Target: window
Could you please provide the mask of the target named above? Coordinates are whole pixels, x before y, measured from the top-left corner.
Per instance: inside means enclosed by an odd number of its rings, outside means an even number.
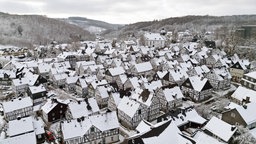
[[[60,114],[62,114],[62,110],[60,110]]]
[[[55,113],[52,113],[52,116],[55,116]]]
[[[232,112],[231,115],[231,117],[235,118],[236,114],[235,116],[235,113]]]
[[[91,129],[91,132],[94,132],[95,130],[93,126]]]
[[[238,126],[241,125],[237,122],[234,124]]]
[[[38,134],[38,139],[41,139],[42,137],[41,133],[39,136]]]
[[[113,137],[111,137],[111,141],[114,141]]]
[[[139,116],[141,113],[141,109],[139,109],[138,112]]]

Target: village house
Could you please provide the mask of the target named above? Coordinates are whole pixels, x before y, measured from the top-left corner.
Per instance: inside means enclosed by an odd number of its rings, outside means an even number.
[[[207,120],[200,116],[194,108],[193,106],[189,106],[189,107],[178,108],[175,110],[171,110],[170,113],[170,119],[172,119],[176,126],[182,131],[188,135],[192,136],[194,133],[194,131],[189,131],[192,129],[200,129],[204,126],[207,121]]]
[[[114,68],[108,68],[110,69],[106,70],[105,75],[105,79],[110,83],[112,83],[116,81],[118,76],[124,74],[125,73],[125,69],[124,71],[123,67],[116,67]]]
[[[161,108],[159,99],[158,98],[153,91],[149,91],[149,89],[144,89],[142,90],[138,89],[134,91],[137,93],[132,94],[131,97],[132,98],[139,102],[142,106],[147,108],[147,112],[148,114],[146,118],[146,120],[151,121],[152,121],[159,117],[160,115],[160,108]]]
[[[194,77],[189,77],[181,86],[182,91],[185,97],[188,97],[192,99],[193,101],[198,102],[208,99],[211,95],[212,91],[213,88],[208,79],[198,76],[192,76]]]
[[[195,144],[196,142],[187,136],[182,133],[174,123],[174,121],[168,120],[153,125],[149,123],[146,123],[142,126],[143,128],[139,133],[125,140],[122,144],[138,144],[157,143],[162,144],[167,143],[171,141],[171,143],[180,144]]]
[[[250,129],[252,129],[256,127],[256,114],[254,112],[256,107],[256,103],[249,103],[242,106],[239,106],[230,110],[226,111],[222,113],[222,120],[232,125],[236,125],[237,126],[241,125]]]
[[[65,116],[65,115],[67,108],[68,105],[66,103],[54,98],[50,99],[48,99],[48,101],[41,107],[42,113],[42,117],[46,124],[47,123],[51,123],[56,122],[66,117]]]
[[[112,90],[111,87],[104,85],[106,86],[98,86],[95,91],[95,97],[98,104],[101,109],[107,107],[108,102],[109,98],[109,95]]]
[[[33,105],[32,101],[30,97],[26,97],[24,98],[18,97],[20,98],[16,98],[9,101],[5,102],[2,103],[3,106],[4,116],[7,121],[13,120],[15,119],[29,116],[33,114]]]
[[[96,80],[92,81],[89,85],[88,83],[88,97],[94,97],[95,96],[96,88],[99,86],[103,86],[108,85],[107,81],[105,80]]]
[[[100,112],[100,110],[98,106],[97,102],[95,98],[91,98],[87,99],[81,99],[77,101],[71,100],[70,101],[68,105],[67,111],[66,114],[66,118],[69,119],[75,119],[83,117],[87,117],[93,115],[99,114]]]
[[[142,119],[146,119],[148,116],[147,109],[148,108],[142,105],[138,102],[134,100],[127,97],[123,97],[120,102],[117,108],[118,117],[120,124],[128,128],[133,129],[139,124]]]
[[[239,86],[235,91],[230,97],[231,101],[232,101],[240,105],[241,105],[252,102],[256,103],[256,91],[252,90],[242,86]]]
[[[68,93],[72,93],[76,92],[76,84],[79,78],[78,76],[73,76],[75,77],[67,77],[66,80],[65,85],[65,89]]]
[[[60,53],[57,57],[58,61],[68,61],[69,62],[72,69],[75,69],[76,63],[78,61],[77,56],[78,55],[74,52],[64,52]]]
[[[42,120],[38,118],[37,119],[30,117],[24,117],[26,118],[22,118],[14,120],[8,122],[7,136],[12,138],[15,137],[21,136],[30,133],[34,134],[33,135],[36,139],[37,143],[41,143],[45,141],[45,135],[44,137],[45,132],[44,128],[44,124]]]
[[[159,47],[161,48],[165,46],[165,40],[166,42],[165,36],[164,38],[161,34],[160,36],[160,33],[153,33],[149,32],[151,33],[145,33],[144,35],[145,45],[149,47]]]
[[[76,65],[75,70],[78,75],[84,74],[86,69],[90,66],[95,65],[96,65],[95,61],[78,61],[80,62],[76,62]]]
[[[131,69],[131,74],[136,75],[140,75],[144,77],[149,78],[152,76],[152,72],[153,68],[150,62],[143,62],[145,63],[141,63],[133,65],[130,69]]]
[[[28,92],[28,96],[30,96],[32,100],[34,105],[35,105],[42,103],[45,99],[46,101],[46,95],[47,91],[45,87],[43,86],[45,85],[40,84],[42,85],[36,86],[29,86]]]
[[[180,87],[176,87],[178,86],[171,88],[160,89],[157,93],[157,97],[158,95],[161,105],[161,109],[165,110],[163,111],[168,111],[172,109],[174,109],[182,105],[182,98],[184,98],[184,97],[180,89]]]
[[[120,46],[121,50],[126,50],[137,45],[133,40],[127,40],[129,41],[125,41],[121,42],[121,48]]]
[[[220,67],[222,68],[215,68],[209,72],[210,73],[206,74],[206,77],[209,81],[213,87],[214,89],[218,90],[222,89],[223,90],[230,88],[231,84],[231,78],[232,78],[230,73],[229,72],[225,67]]]
[[[127,77],[124,73],[123,75],[118,75],[116,79],[116,84],[117,84],[119,91],[120,89],[123,90],[124,89],[124,85],[127,79]]]
[[[57,74],[53,75],[52,81],[53,81],[54,86],[61,88],[64,88],[65,86],[66,78],[69,76],[65,73],[61,73],[63,74]]]
[[[38,73],[39,74],[45,78],[48,79],[49,77],[50,70],[51,68],[51,64],[45,63],[39,63],[37,68],[38,70],[37,69]]]
[[[113,111],[117,111],[117,107],[119,104],[122,98],[121,97],[120,93],[117,92],[113,93],[114,92],[110,93],[108,103],[108,110]]]
[[[240,82],[244,75],[244,74],[248,72],[248,70],[244,64],[241,62],[239,61],[237,62],[230,67],[230,73],[232,77],[232,80],[236,82]]]
[[[61,130],[63,137],[64,143],[69,144],[74,144],[81,143],[85,144],[98,143],[114,143],[119,141],[119,123],[117,117],[116,112],[108,112],[103,114],[91,116],[87,118],[80,118],[72,120],[63,121],[63,123],[61,123]]]
[[[6,85],[11,85],[12,83],[12,79],[15,79],[16,77],[16,71],[12,70],[0,70],[0,84],[4,85],[8,86]]]
[[[204,128],[203,128],[205,132],[211,136],[216,137],[217,139],[222,141],[228,143],[230,142],[231,138],[235,133],[237,130],[237,128],[236,127],[229,124],[223,121],[222,120],[215,117],[212,117],[208,123],[206,124]]]
[[[244,75],[241,82],[242,86],[243,86],[250,89],[255,90],[256,90],[256,72],[254,71],[252,72],[248,72],[250,73],[244,74]]]
[[[79,77],[75,84],[75,88],[77,95],[80,95],[82,97],[86,97],[86,96],[88,93],[88,87],[87,83],[85,79],[85,76],[82,76],[80,79]]]

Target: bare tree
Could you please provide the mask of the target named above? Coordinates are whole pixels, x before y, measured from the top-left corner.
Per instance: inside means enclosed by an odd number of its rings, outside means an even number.
[[[21,35],[22,36],[23,29],[21,25],[20,24],[17,28],[17,30],[20,36]]]

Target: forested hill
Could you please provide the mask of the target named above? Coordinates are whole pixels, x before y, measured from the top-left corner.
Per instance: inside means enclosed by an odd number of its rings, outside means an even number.
[[[67,23],[56,19],[48,18],[44,16],[36,15],[13,15],[4,13],[0,13],[0,44],[9,44],[19,46],[31,46],[34,44],[45,44],[49,43],[53,40],[60,42],[70,42],[77,39],[94,40],[94,35],[78,26]]]
[[[122,38],[127,36],[133,33],[137,33],[142,30],[143,31],[155,31],[159,32],[161,30],[160,29],[164,28],[168,31],[181,31],[186,30],[188,29],[192,31],[213,30],[217,28],[222,26],[233,27],[240,26],[244,24],[256,24],[256,15],[244,15],[222,16],[211,16],[205,15],[207,16],[194,16],[174,17],[161,20],[157,20],[145,22],[140,22],[132,24],[125,25],[124,27],[117,31],[112,31],[104,34],[107,36],[112,37],[118,37]]]

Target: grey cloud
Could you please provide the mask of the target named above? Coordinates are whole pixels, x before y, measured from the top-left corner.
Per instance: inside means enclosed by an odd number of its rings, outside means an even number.
[[[16,13],[34,13],[41,14],[41,12],[49,16],[72,16],[82,16],[96,19],[105,20],[109,22],[120,23],[130,23],[138,21],[144,21],[149,20],[166,18],[174,16],[195,15],[221,15],[244,14],[255,14],[256,10],[254,7],[256,4],[256,0],[188,0],[132,0],[11,0],[13,1],[5,0],[0,0],[0,10],[7,12]],[[34,7],[24,4],[20,3],[25,1],[26,3],[33,2],[33,3],[37,2],[44,3],[40,8]]]

